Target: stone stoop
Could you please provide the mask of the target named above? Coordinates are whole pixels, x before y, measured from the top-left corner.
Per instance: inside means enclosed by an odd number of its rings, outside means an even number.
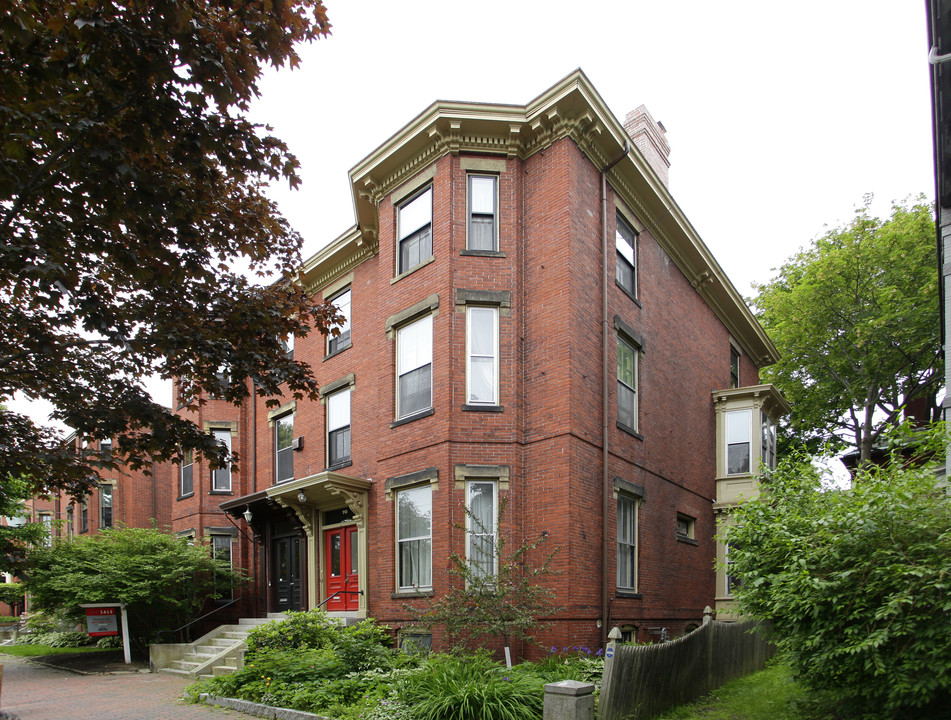
[[[232,673],[243,666],[244,654],[247,648],[245,641],[249,630],[254,626],[283,618],[281,614],[271,614],[266,618],[240,618],[237,624],[222,625],[192,643],[154,644],[150,646],[150,667],[153,672],[182,676],[192,680]]]

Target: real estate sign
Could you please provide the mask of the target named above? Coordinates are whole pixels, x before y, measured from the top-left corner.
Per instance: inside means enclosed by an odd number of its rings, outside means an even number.
[[[119,634],[118,628],[117,607],[85,607],[86,616],[87,632],[90,637],[94,637],[115,636]]]

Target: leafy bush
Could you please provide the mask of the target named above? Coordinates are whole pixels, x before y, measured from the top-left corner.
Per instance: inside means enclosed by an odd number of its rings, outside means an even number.
[[[98,648],[107,649],[114,649],[121,648],[123,645],[122,636],[114,635],[116,636],[107,636],[99,638],[95,643]]]
[[[907,468],[899,458],[885,467],[869,467],[857,475],[850,490],[821,490],[821,473],[807,458],[787,461],[764,482],[762,495],[737,509],[735,526],[729,529],[731,572],[743,581],[734,594],[746,614],[772,621],[778,645],[786,652],[796,673],[810,688],[830,690],[842,700],[839,712],[870,713],[876,717],[938,717],[951,706],[951,539],[951,499],[937,486],[933,468]]]
[[[535,720],[543,714],[543,680],[532,674],[529,666],[523,665],[509,669],[499,663],[492,661],[486,651],[471,656],[433,655],[421,666],[402,680],[398,690],[399,699],[413,710],[413,715],[421,720]]]
[[[86,633],[80,632],[69,631],[65,632],[48,632],[23,634],[18,637],[18,644],[41,645],[57,648],[68,647],[79,647],[91,644],[91,639]]]
[[[252,655],[265,650],[289,650],[309,648],[318,648],[333,642],[335,635],[341,627],[338,621],[320,609],[304,612],[287,612],[285,620],[277,620],[259,625],[251,629],[247,637],[248,653]]]
[[[211,679],[200,684],[192,693],[203,692],[327,715],[344,720],[369,712],[390,686],[385,679],[393,664],[393,657],[386,647],[389,640],[384,628],[378,626],[370,619],[346,628],[320,610],[288,614],[288,620],[263,624],[253,629],[249,635],[245,666],[234,674]]]
[[[5,603],[12,606],[23,599],[24,595],[24,587],[22,583],[4,583],[0,582],[0,602]]]

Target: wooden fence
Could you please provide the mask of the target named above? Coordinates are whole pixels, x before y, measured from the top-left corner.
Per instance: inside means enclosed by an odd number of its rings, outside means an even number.
[[[647,720],[674,706],[688,702],[710,692],[730,680],[760,670],[776,650],[767,640],[755,621],[732,623],[712,621],[691,633],[673,641],[656,645],[620,646],[615,649],[613,658],[607,659],[599,703],[600,720]]]

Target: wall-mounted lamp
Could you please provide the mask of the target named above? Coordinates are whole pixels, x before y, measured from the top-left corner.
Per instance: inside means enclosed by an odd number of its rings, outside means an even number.
[[[303,490],[300,490],[297,496],[298,502],[302,504],[307,502],[307,497]]]
[[[245,512],[244,510],[243,516],[246,522],[250,523],[252,519],[253,516],[251,511],[250,510],[249,506],[247,506]]]

